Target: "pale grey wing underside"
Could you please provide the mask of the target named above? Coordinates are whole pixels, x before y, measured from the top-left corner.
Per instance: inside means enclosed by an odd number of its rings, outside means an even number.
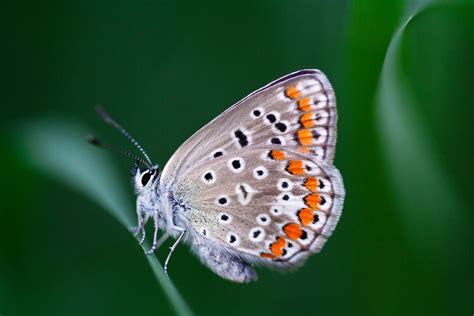
[[[318,70],[302,70],[283,77],[252,93],[228,109],[189,138],[172,156],[165,167],[162,174],[162,182],[169,186],[190,168],[205,162],[213,155],[219,152],[226,154],[231,154],[251,146],[261,146],[271,143],[281,142],[281,146],[306,153],[316,159],[322,159],[332,165],[336,138],[336,127],[337,117],[335,96],[331,85],[324,74]],[[243,147],[244,141],[242,134],[247,138],[248,144]]]
[[[171,192],[178,201],[188,209],[185,217],[194,231],[253,262],[274,265],[284,264],[296,267],[310,254],[318,251],[334,228],[340,215],[344,194],[341,176],[332,165],[335,147],[337,117],[335,95],[327,78],[319,70],[303,70],[281,78],[251,94],[224,112],[193,135],[177,150],[163,170],[161,181],[162,188]],[[280,187],[286,181],[291,189]],[[224,200],[230,201],[228,206]]]
[[[275,264],[286,266],[296,266],[302,263],[308,255],[319,251],[335,227],[340,216],[344,193],[341,176],[338,171],[323,161],[313,160],[299,153],[286,150],[279,151],[282,155],[279,160],[271,158],[273,147],[263,146],[233,155],[219,157],[206,164],[187,172],[178,183],[174,195],[178,202],[187,206],[188,210],[186,216],[197,231],[202,237],[234,250],[254,263],[268,264],[269,259]]]

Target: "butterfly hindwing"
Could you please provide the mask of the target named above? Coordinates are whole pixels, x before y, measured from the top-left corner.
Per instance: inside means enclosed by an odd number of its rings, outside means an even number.
[[[250,262],[284,266],[296,266],[302,263],[309,254],[319,251],[334,228],[339,218],[344,193],[339,173],[325,162],[312,159],[299,153],[267,146],[233,155],[221,156],[206,164],[187,173],[178,185],[175,196],[188,207],[187,216],[192,225],[202,237],[234,250],[248,258]]]

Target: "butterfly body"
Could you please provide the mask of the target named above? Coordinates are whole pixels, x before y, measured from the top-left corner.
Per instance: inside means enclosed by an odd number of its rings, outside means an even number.
[[[174,246],[183,239],[206,266],[222,277],[237,282],[247,282],[256,279],[257,275],[252,265],[267,266],[279,269],[294,269],[302,265],[309,256],[319,251],[333,231],[340,216],[345,193],[340,173],[333,165],[335,148],[337,115],[334,91],[325,75],[317,70],[303,70],[283,77],[254,92],[224,112],[193,135],[175,152],[161,173],[157,167],[136,171],[135,178],[139,231],[144,232],[144,224],[151,218],[155,225],[154,244],[151,253],[170,234],[178,239]],[[157,240],[158,228],[165,232],[161,239]]]

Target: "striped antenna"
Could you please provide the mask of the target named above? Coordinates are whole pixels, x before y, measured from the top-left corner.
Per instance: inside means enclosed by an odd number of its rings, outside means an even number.
[[[131,158],[138,162],[142,163],[150,169],[152,169],[152,166],[148,164],[148,162],[142,158],[137,156],[126,150],[118,149],[109,144],[106,144],[99,140],[96,136],[92,135],[87,135],[86,140],[88,143],[93,145],[99,147],[110,149],[118,153],[122,154]]]
[[[150,169],[153,164],[151,160],[141,145],[119,124],[101,107],[97,105],[96,110],[97,112],[105,122],[112,126],[120,132],[137,148],[138,148],[141,153],[145,158],[148,163],[147,164]]]

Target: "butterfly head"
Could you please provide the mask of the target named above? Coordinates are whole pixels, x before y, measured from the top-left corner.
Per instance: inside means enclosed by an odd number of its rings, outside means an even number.
[[[100,107],[95,108],[104,121],[112,126],[125,136],[140,152],[144,156],[142,157],[133,154],[127,150],[123,150],[102,142],[97,137],[90,135],[87,137],[87,141],[91,144],[96,146],[110,149],[114,151],[132,158],[136,161],[131,171],[134,185],[137,195],[142,196],[148,195],[159,181],[160,177],[160,172],[158,164],[153,164],[148,155],[140,144],[119,124],[103,109]],[[139,164],[143,164],[146,168],[141,169]]]
[[[141,169],[139,165],[139,161],[138,160],[132,169],[132,173],[135,190],[137,194],[141,194],[154,188],[159,181],[160,177],[160,170],[158,165],[155,165]]]

